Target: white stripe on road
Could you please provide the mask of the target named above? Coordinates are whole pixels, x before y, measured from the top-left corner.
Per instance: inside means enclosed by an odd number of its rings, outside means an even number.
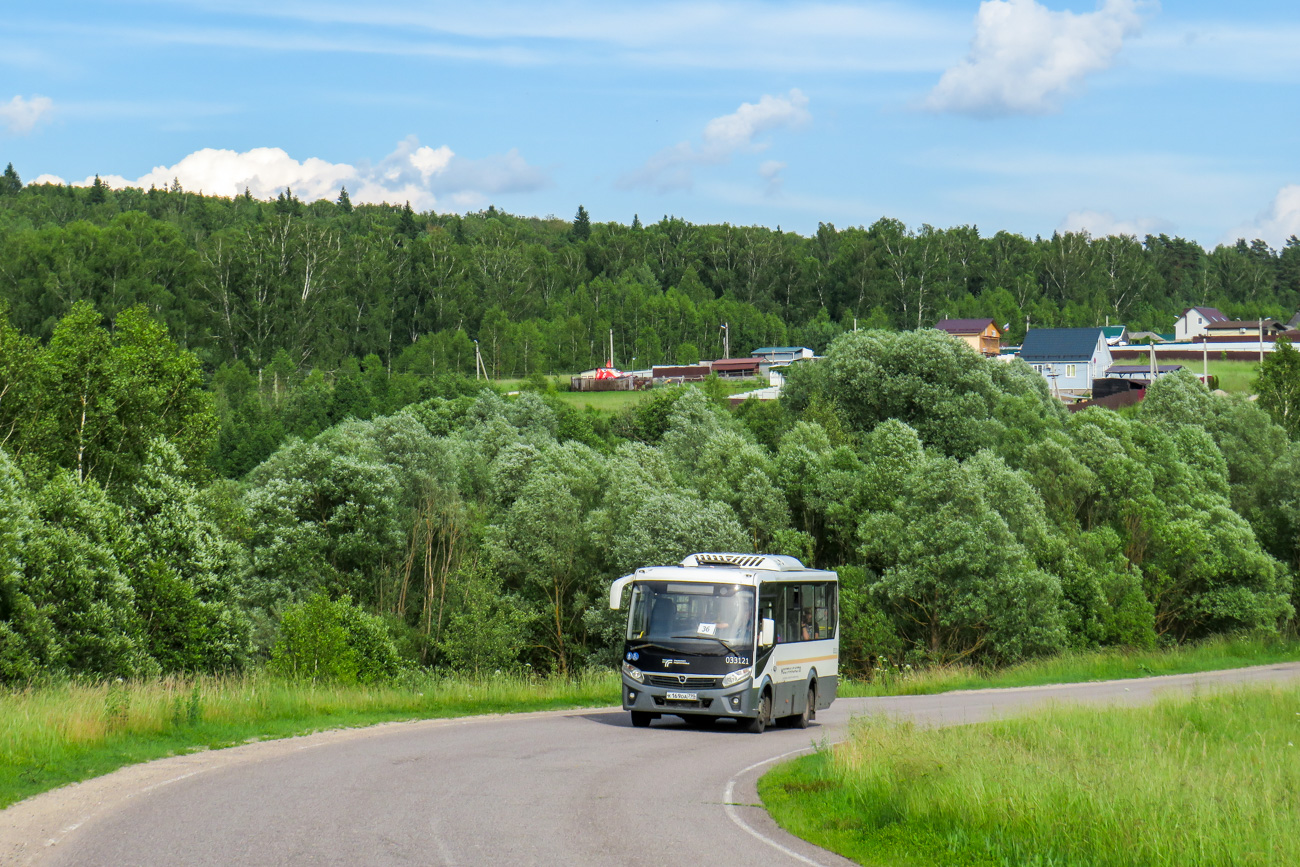
[[[746,823],[737,810],[734,801],[734,787],[740,777],[758,768],[798,755],[812,752],[816,747],[807,747],[788,752],[753,764],[741,770],[728,781],[724,790],[723,801],[724,808],[728,816],[733,822],[750,835],[790,857],[810,867],[826,867],[826,865],[798,853],[764,834]]]

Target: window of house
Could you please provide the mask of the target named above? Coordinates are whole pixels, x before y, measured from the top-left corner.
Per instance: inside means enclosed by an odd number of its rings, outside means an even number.
[[[1066,367],[1066,376],[1070,378],[1075,378],[1076,374],[1077,365],[1073,364],[1067,364]]]

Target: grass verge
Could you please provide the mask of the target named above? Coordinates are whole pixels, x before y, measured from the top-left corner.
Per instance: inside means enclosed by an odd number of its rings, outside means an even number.
[[[885,667],[873,673],[872,680],[846,680],[840,684],[839,695],[846,697],[929,694],[965,689],[1002,688],[1124,679],[1228,669],[1300,660],[1300,640],[1270,637],[1220,637],[1168,650],[1137,650],[1113,649],[1067,653],[1054,657],[1029,661],[1002,669],[990,671],[959,665],[921,669]]]
[[[503,677],[481,679],[417,678],[402,686],[335,686],[285,681],[259,673],[242,676],[88,684],[67,683],[6,692],[0,698],[0,807],[64,784],[97,776],[130,764],[205,749],[332,729],[365,726],[382,722],[609,705],[619,694],[617,673],[590,674],[573,680]]]
[[[788,831],[866,865],[1070,865],[1074,867],[1118,867],[1122,865],[1288,865],[1300,863],[1300,691],[1299,685],[1167,698],[1139,709],[1049,708],[1013,720],[933,730],[871,718],[856,720],[849,741],[774,769],[760,780],[759,792],[776,821]]]

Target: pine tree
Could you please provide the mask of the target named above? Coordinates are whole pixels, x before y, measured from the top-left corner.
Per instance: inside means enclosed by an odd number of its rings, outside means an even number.
[[[590,237],[590,222],[588,213],[582,205],[580,204],[573,223],[572,233],[574,238],[579,241],[586,240]]]
[[[337,204],[341,212],[345,214],[351,214],[353,207],[350,198],[345,186],[343,186],[337,199]]]
[[[634,214],[634,219],[631,226],[632,230],[641,230],[643,227],[638,214]]]
[[[10,161],[5,170],[3,176],[0,180],[0,196],[13,193],[16,193],[22,189],[23,185],[19,176],[14,169],[13,165]]]
[[[419,233],[419,229],[416,223],[415,216],[408,199],[400,213],[397,232],[409,238],[414,238]]]
[[[106,186],[97,173],[90,188],[89,201],[93,204],[103,204],[107,199],[106,190]]]

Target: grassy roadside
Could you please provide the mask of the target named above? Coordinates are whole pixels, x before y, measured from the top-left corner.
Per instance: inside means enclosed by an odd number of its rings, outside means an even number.
[[[784,829],[866,865],[1070,865],[1076,867],[1131,865],[1300,864],[1300,698],[1300,685],[1166,698],[1138,709],[1048,708],[1013,720],[933,730],[871,718],[859,719],[847,742],[776,768],[760,780],[759,791],[769,811]]]
[[[839,695],[846,697],[932,694],[956,690],[1016,687],[1122,679],[1228,669],[1300,660],[1300,641],[1273,637],[1221,637],[1171,650],[1129,650],[1115,649],[1068,653],[1045,659],[1034,660],[994,671],[985,671],[965,666],[954,666],[919,669],[886,667],[875,672],[871,681],[845,681],[840,684]]]
[[[60,785],[104,774],[123,766],[167,756],[337,728],[357,727],[392,721],[611,705],[620,692],[616,673],[584,675],[576,680],[500,677],[478,680],[419,677],[402,686],[330,686],[288,682],[258,673],[241,676],[90,684],[67,683],[0,693],[0,808]]]

